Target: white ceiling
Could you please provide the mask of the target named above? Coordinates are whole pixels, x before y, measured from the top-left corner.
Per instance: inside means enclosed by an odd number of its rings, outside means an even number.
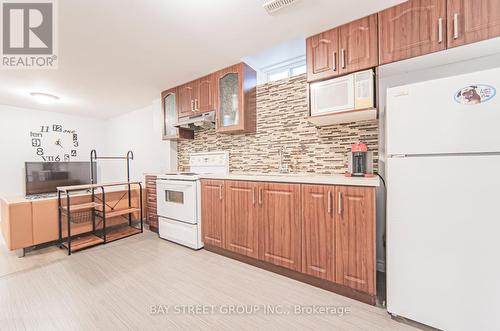
[[[103,118],[108,118],[149,105],[163,90],[238,62],[244,56],[257,53],[284,41],[308,36],[399,3],[404,0],[356,0],[344,1],[322,0],[302,0],[270,17],[262,7],[263,0],[73,0],[59,2],[59,68],[55,70],[0,70],[0,104]],[[57,104],[45,105],[38,104],[28,94],[33,91],[51,93],[61,97]]]

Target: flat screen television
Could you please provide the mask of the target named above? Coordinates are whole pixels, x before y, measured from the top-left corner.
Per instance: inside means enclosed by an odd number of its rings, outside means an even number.
[[[53,193],[57,192],[57,187],[62,186],[80,185],[89,184],[91,180],[90,162],[25,162],[26,177],[25,179],[26,195]],[[96,166],[94,162],[94,173],[96,173]]]

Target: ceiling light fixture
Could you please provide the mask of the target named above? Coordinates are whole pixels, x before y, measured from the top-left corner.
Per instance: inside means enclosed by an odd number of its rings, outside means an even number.
[[[59,97],[56,96],[51,94],[38,92],[32,92],[29,94],[33,97],[39,102],[43,104],[49,104],[59,100]]]

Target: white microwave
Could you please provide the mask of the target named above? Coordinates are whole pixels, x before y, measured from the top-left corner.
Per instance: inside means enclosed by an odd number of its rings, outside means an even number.
[[[339,113],[353,110],[362,109],[374,108],[374,71],[371,69],[328,80],[310,84],[310,108],[311,116]]]

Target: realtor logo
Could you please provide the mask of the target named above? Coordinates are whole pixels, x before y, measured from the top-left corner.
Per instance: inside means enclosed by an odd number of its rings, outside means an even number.
[[[4,70],[6,68],[21,69],[30,69],[57,68],[57,62],[56,5],[55,0],[32,0],[29,2],[18,0],[0,0],[2,24],[1,25],[1,66]]]

